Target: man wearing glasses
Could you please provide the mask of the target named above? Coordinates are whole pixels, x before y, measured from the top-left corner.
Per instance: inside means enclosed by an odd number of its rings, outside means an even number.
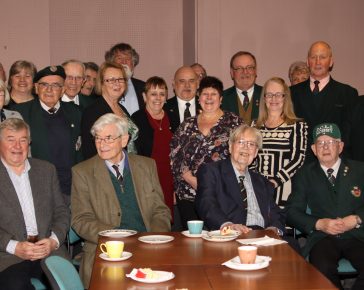
[[[252,53],[244,51],[240,51],[232,56],[230,63],[230,75],[235,85],[223,91],[222,109],[228,111],[235,113],[244,119],[247,124],[251,124],[252,119],[257,119],[259,111],[259,101],[262,89],[263,88],[255,83],[257,76],[257,65],[255,56]]]
[[[340,289],[343,289],[337,271],[338,261],[342,258],[348,259],[359,274],[352,289],[364,289],[364,232],[362,222],[364,218],[364,200],[363,196],[364,184],[364,163],[338,157],[343,150],[344,144],[341,140],[341,133],[337,125],[333,123],[324,123],[316,126],[313,131],[313,140],[312,149],[318,160],[306,165],[295,175],[292,192],[288,200],[287,209],[287,223],[307,235],[307,242],[303,250],[304,256],[308,256],[311,263]]]
[[[14,110],[20,112],[24,120],[29,124],[31,131],[31,155],[36,158],[46,160],[55,165],[60,183],[61,189],[66,202],[69,206],[70,201],[71,181],[71,167],[82,159],[80,148],[81,147],[80,130],[81,112],[79,108],[73,104],[59,101],[64,91],[64,81],[66,77],[65,72],[62,66],[49,66],[39,71],[34,78],[35,90],[39,97],[28,102],[19,104],[14,107]]]
[[[252,229],[270,229],[281,235],[284,233],[284,218],[280,209],[276,204],[274,200],[274,190],[272,185],[264,176],[247,169],[257,155],[258,151],[262,146],[262,137],[259,130],[244,124],[235,129],[231,134],[229,140],[229,144],[230,158],[223,160],[206,164],[200,167],[197,173],[197,181],[198,187],[195,201],[197,212],[200,217],[205,223],[209,230],[217,230],[229,225],[233,229],[246,233]]]
[[[86,240],[83,249],[84,253],[81,263],[80,272],[85,288],[88,288],[98,240],[98,233],[105,230],[118,229],[127,229],[142,232],[150,231],[159,232],[169,231],[171,216],[169,208],[165,205],[163,194],[158,177],[155,161],[150,158],[127,153],[125,149],[129,139],[128,130],[128,119],[111,113],[107,113],[99,118],[91,128],[91,134],[93,135],[97,151],[97,155],[77,165],[72,169],[73,175],[71,209],[72,207],[72,226],[79,235]]]

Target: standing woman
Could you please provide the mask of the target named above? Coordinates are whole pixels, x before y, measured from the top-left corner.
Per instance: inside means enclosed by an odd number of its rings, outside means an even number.
[[[138,135],[138,128],[131,120],[127,110],[118,101],[123,97],[127,90],[127,78],[122,65],[106,62],[101,65],[96,80],[96,93],[102,96],[96,100],[83,111],[81,123],[81,132],[83,156],[86,159],[93,157],[97,153],[93,137],[90,131],[93,125],[98,118],[107,113],[113,113],[121,117],[125,116],[128,120],[128,131],[130,140],[127,146],[128,153],[136,153],[135,145],[134,142]]]
[[[162,110],[168,96],[168,90],[167,85],[163,78],[155,76],[148,79],[145,85],[145,89],[143,93],[144,100],[146,105],[144,109],[140,109],[132,115],[132,119],[139,129],[138,139],[135,142],[136,147],[138,154],[153,158],[156,162],[159,179],[164,195],[165,203],[170,209],[173,217],[173,180],[170,165],[170,149],[169,145],[173,135],[170,129],[170,122],[166,111]]]
[[[231,112],[222,111],[220,107],[222,99],[223,85],[221,81],[214,77],[207,76],[201,80],[198,92],[200,105],[202,110],[197,116],[186,119],[178,128],[172,138],[171,145],[171,163],[174,182],[174,187],[178,209],[181,216],[182,226],[186,229],[188,220],[198,219],[194,204],[196,194],[197,184],[196,172],[202,164],[225,159],[229,156],[229,149],[228,142],[231,130],[243,123],[243,120]]]
[[[276,191],[276,203],[281,206],[284,206],[291,191],[291,179],[299,168],[303,165],[307,146],[307,124],[303,121],[297,118],[294,111],[289,88],[282,78],[274,77],[265,82],[260,100],[259,115],[257,120],[251,124],[261,131],[263,138],[263,148],[258,154],[256,161],[257,170],[269,179]]]
[[[33,79],[37,71],[35,66],[33,63],[23,60],[19,60],[13,63],[9,71],[9,76],[8,87],[10,94],[10,101],[9,106],[10,108],[15,104],[26,102],[34,99],[34,86]]]
[[[18,113],[18,112],[5,109],[4,108],[9,102],[10,98],[9,93],[3,80],[0,79],[0,123],[9,118],[16,118],[23,119],[20,113]]]

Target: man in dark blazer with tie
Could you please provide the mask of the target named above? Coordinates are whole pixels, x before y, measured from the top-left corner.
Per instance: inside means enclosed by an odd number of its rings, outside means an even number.
[[[65,204],[60,190],[55,167],[48,162],[32,158],[27,159],[30,140],[30,133],[28,125],[22,120],[17,118],[9,118],[0,124],[0,202],[1,206],[0,215],[0,289],[25,290],[34,289],[31,284],[31,278],[41,278],[42,272],[40,261],[50,255],[60,255],[67,258],[67,251],[63,243],[70,226],[69,222],[70,214],[69,209]]]
[[[257,76],[257,64],[255,56],[251,53],[246,51],[240,51],[232,56],[230,63],[230,74],[235,85],[227,89],[223,92],[223,98],[221,108],[224,110],[232,112],[242,117],[247,124],[251,124],[251,121],[258,118],[259,110],[259,102],[262,90],[262,87],[256,84],[255,83]]]
[[[232,132],[230,136],[229,143],[230,158],[223,160],[203,165],[197,172],[197,182],[198,186],[195,202],[197,213],[204,222],[208,229],[213,230],[221,229],[226,226],[231,226],[232,229],[245,233],[253,229],[270,229],[281,235],[284,233],[284,218],[280,209],[276,204],[274,200],[274,191],[273,187],[269,181],[261,175],[248,169],[248,167],[257,155],[258,151],[262,146],[262,137],[260,132],[255,128],[249,127],[246,125],[241,125]]]
[[[337,124],[344,135],[346,135],[344,128],[344,124],[348,118],[348,114],[358,100],[358,93],[356,89],[346,84],[341,83],[333,79],[330,75],[334,62],[331,47],[325,42],[319,41],[312,44],[308,52],[307,61],[310,71],[310,76],[308,80],[290,87],[295,112],[297,116],[304,119],[308,125],[308,129],[310,133],[308,136],[308,144],[312,144],[312,137],[311,133],[313,128],[320,123],[329,122]],[[308,149],[306,161],[310,161],[314,159],[312,151]]]
[[[196,94],[198,88],[199,82],[198,77],[192,68],[187,66],[182,66],[176,71],[173,82],[173,87],[175,94],[175,96],[167,100],[167,102],[163,108],[169,113],[170,119],[171,131],[174,132],[178,127],[184,120],[184,119],[192,116],[196,116],[199,112],[200,108]]]
[[[364,218],[364,163],[338,157],[343,150],[344,144],[341,140],[341,134],[337,125],[332,123],[324,123],[314,127],[312,149],[317,158],[314,162],[307,164],[298,171],[293,180],[292,193],[287,202],[287,223],[307,235],[307,242],[303,250],[304,257],[308,255],[311,263],[340,289],[343,289],[337,271],[338,261],[342,258],[349,260],[359,274],[352,289],[364,289],[364,230],[362,222]]]

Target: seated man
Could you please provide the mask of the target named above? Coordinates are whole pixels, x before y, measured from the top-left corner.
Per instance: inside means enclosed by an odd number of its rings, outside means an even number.
[[[313,131],[313,139],[314,143],[311,147],[318,160],[304,166],[297,174],[294,180],[292,193],[288,200],[287,211],[287,222],[302,232],[308,235],[307,242],[303,252],[305,256],[309,255],[310,262],[339,288],[343,290],[337,271],[338,261],[342,258],[349,260],[359,273],[353,289],[364,289],[364,231],[362,225],[362,219],[364,219],[364,199],[360,192],[364,189],[364,163],[339,158],[345,144],[341,140],[341,134],[337,125],[332,123],[324,123],[316,126]],[[309,207],[311,214],[307,211]]]
[[[252,163],[262,145],[262,137],[260,132],[255,128],[249,127],[246,125],[241,125],[231,133],[229,141],[229,149],[231,158],[203,165],[198,171],[197,176],[197,181],[198,187],[195,202],[198,215],[204,220],[206,226],[211,230],[221,229],[225,226],[230,225],[232,229],[246,233],[252,229],[271,229],[282,236],[284,229],[284,219],[280,209],[275,203],[273,198],[274,192],[273,186],[266,178],[259,174],[248,170],[248,166]]]
[[[30,281],[31,277],[41,278],[42,272],[40,261],[50,255],[58,255],[67,256],[67,252],[63,242],[69,229],[70,212],[64,202],[59,185],[55,167],[48,162],[36,159],[27,159],[30,139],[29,127],[22,119],[10,118],[0,124],[0,202],[1,206],[0,219],[0,289],[17,289],[21,290],[34,289]]]
[[[100,117],[91,128],[91,133],[94,137],[98,155],[73,167],[72,195],[71,199],[72,217],[72,226],[79,235],[86,240],[83,248],[84,254],[80,269],[80,274],[85,287],[88,288],[96,248],[98,241],[98,232],[105,230],[119,228],[135,230],[139,232],[151,231],[162,232],[170,230],[171,215],[169,209],[165,204],[157,173],[155,162],[150,158],[129,154],[124,150],[129,140],[128,129],[128,119],[109,113]]]

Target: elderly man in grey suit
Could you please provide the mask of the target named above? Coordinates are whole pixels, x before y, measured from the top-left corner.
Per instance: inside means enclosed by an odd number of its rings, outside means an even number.
[[[129,229],[144,232],[148,231],[161,232],[169,231],[171,216],[169,209],[164,202],[162,190],[160,185],[154,160],[146,157],[126,153],[125,148],[129,140],[127,119],[113,114],[109,113],[100,117],[91,128],[91,133],[94,137],[98,155],[73,167],[72,194],[71,193],[72,226],[81,237],[85,239],[85,244],[83,248],[84,253],[80,268],[80,272],[85,288],[88,288],[98,239],[98,233],[103,230],[118,229]]]
[[[61,193],[55,167],[46,161],[35,159],[27,159],[30,140],[30,133],[28,125],[22,119],[10,118],[0,124],[0,205],[0,289],[19,289],[23,290],[34,289],[30,281],[32,277],[41,279],[42,273],[40,261],[50,255],[59,255],[66,256],[67,252],[63,243],[69,228],[69,221],[70,215],[69,210],[65,204]]]

